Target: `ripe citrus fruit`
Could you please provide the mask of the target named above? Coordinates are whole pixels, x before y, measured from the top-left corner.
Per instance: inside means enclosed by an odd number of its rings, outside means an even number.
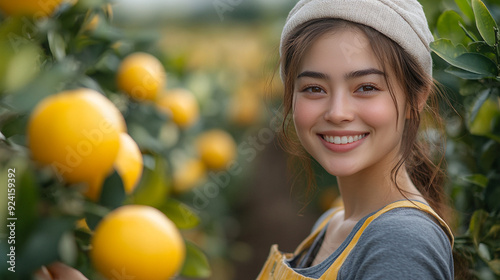
[[[230,106],[228,107],[229,111],[229,116],[231,121],[239,125],[251,125],[257,123],[262,114],[261,113],[261,106],[259,98],[255,92],[243,91],[238,93],[231,98]]]
[[[119,67],[117,75],[117,85],[122,90],[137,101],[151,100],[155,100],[159,91],[165,86],[166,80],[165,72],[162,64],[157,58],[147,53],[138,52],[128,55],[122,62]]]
[[[114,163],[114,167],[123,181],[124,189],[127,194],[130,194],[135,188],[142,174],[143,166],[143,162],[142,155],[139,148],[133,139],[126,133],[120,133],[119,140],[119,150]],[[86,181],[87,185],[84,191],[84,195],[93,201],[97,201],[101,194],[103,184],[105,179],[108,174],[104,174],[101,176],[97,176],[90,178]]]
[[[0,10],[7,15],[43,17],[51,15],[56,9],[64,0],[19,0],[15,1],[3,0],[0,3]]]
[[[27,130],[27,142],[34,160],[43,165],[49,165],[69,183],[87,182],[91,179],[103,177],[111,171],[119,149],[119,134],[126,131],[125,122],[121,114],[111,101],[101,94],[93,90],[81,88],[67,91],[52,95],[42,100],[35,108],[30,117]]]
[[[121,275],[125,279],[145,280],[162,280],[169,279],[179,271],[185,259],[185,244],[179,231],[172,222],[160,211],[149,206],[139,205],[127,205],[118,208],[106,216],[97,226],[91,241],[90,257],[95,268],[108,279],[115,279]]]
[[[209,169],[217,170],[221,170],[225,169],[230,162],[235,159],[236,155],[236,144],[234,140],[230,134],[225,131],[218,129],[214,129],[205,132],[200,135],[197,140],[197,144],[198,152],[202,160]]]
[[[173,178],[173,188],[175,192],[181,193],[189,190],[196,186],[196,184],[200,182],[204,177],[206,172],[206,168],[204,164],[201,160],[197,159],[189,159],[182,164],[179,168],[174,171]]]
[[[126,133],[120,133],[120,147],[114,164],[115,168],[123,181],[124,187],[126,193],[131,193],[136,186],[142,174],[143,166],[143,160],[141,152],[138,146],[132,138]]]
[[[160,96],[156,102],[159,108],[163,111],[170,115],[171,115],[172,119],[179,127],[186,128],[194,124],[198,120],[199,116],[199,106],[197,101],[195,97],[192,93],[187,90],[183,89],[174,89]]]

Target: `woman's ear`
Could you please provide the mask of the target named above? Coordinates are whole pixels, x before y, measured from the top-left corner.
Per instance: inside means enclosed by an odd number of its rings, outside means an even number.
[[[432,89],[433,88],[429,87],[422,92],[420,92],[417,100],[418,104],[418,111],[420,114],[424,108],[426,104],[429,97],[430,93]]]
[[[421,113],[425,106],[428,98],[432,89],[428,88],[427,89],[419,93],[416,101],[417,103],[418,112]],[[412,118],[411,117],[411,107],[413,107],[409,105],[407,106],[406,107],[405,118],[408,119]]]

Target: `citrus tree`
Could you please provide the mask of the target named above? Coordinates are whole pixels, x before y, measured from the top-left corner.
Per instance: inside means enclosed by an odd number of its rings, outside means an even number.
[[[207,258],[188,230],[199,227],[202,208],[195,209],[186,203],[187,198],[193,201],[192,190],[207,181],[207,174],[215,174],[215,178],[235,166],[237,154],[236,133],[218,119],[225,111],[207,114],[208,110],[196,92],[190,91],[176,75],[166,70],[166,59],[156,46],[159,36],[156,32],[136,31],[113,25],[113,6],[105,0],[43,1],[0,1],[0,147],[2,207],[0,213],[3,225],[2,230],[0,279],[26,279],[42,266],[59,260],[77,269],[90,279],[165,279],[176,276],[208,277],[211,272]],[[234,118],[248,125],[248,116]],[[221,104],[231,104],[229,97],[223,97]]]
[[[452,183],[450,191],[456,210],[458,227],[454,250],[468,262],[459,264],[468,270],[468,277],[480,279],[498,279],[500,275],[500,199],[500,131],[500,32],[499,28],[500,6],[498,2],[490,1],[489,8],[480,0],[455,0],[455,6],[439,14],[435,23],[435,35],[438,39],[430,45],[435,55],[435,77],[455,93],[452,97],[452,103],[458,115],[454,112],[449,114],[447,129],[449,137],[447,149],[448,168]]]

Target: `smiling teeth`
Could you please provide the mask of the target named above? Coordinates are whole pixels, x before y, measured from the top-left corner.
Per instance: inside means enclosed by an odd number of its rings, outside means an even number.
[[[367,134],[359,134],[361,135],[349,136],[330,136],[324,135],[322,136],[324,140],[330,143],[337,144],[346,144],[355,142],[360,140],[367,136],[365,135]]]

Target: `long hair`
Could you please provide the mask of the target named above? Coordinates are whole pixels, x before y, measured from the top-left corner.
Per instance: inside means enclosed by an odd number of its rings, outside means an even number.
[[[432,119],[432,131],[444,134],[442,120],[438,112],[437,103],[438,91],[431,76],[406,52],[395,42],[372,28],[367,26],[339,19],[325,18],[309,21],[297,26],[283,42],[280,64],[281,68],[281,75],[284,84],[283,111],[284,116],[280,133],[280,142],[286,151],[300,161],[297,170],[306,174],[308,192],[315,184],[314,176],[311,166],[311,158],[300,144],[295,132],[290,116],[292,112],[294,85],[302,59],[309,48],[322,35],[336,30],[350,28],[362,31],[368,39],[372,49],[386,74],[389,67],[395,74],[395,81],[387,80],[388,89],[398,111],[398,107],[393,88],[396,80],[401,82],[406,99],[406,107],[409,111],[410,117],[405,120],[405,125],[400,153],[400,159],[391,171],[391,178],[399,192],[405,197],[409,194],[399,187],[396,178],[403,167],[406,169],[413,183],[433,209],[444,219],[448,220],[449,213],[444,193],[444,174],[442,166],[444,162],[444,149],[440,143],[431,143],[423,137],[419,137],[419,129],[422,115]],[[423,104],[421,98],[429,93],[429,99],[423,108],[419,108],[419,104]]]

